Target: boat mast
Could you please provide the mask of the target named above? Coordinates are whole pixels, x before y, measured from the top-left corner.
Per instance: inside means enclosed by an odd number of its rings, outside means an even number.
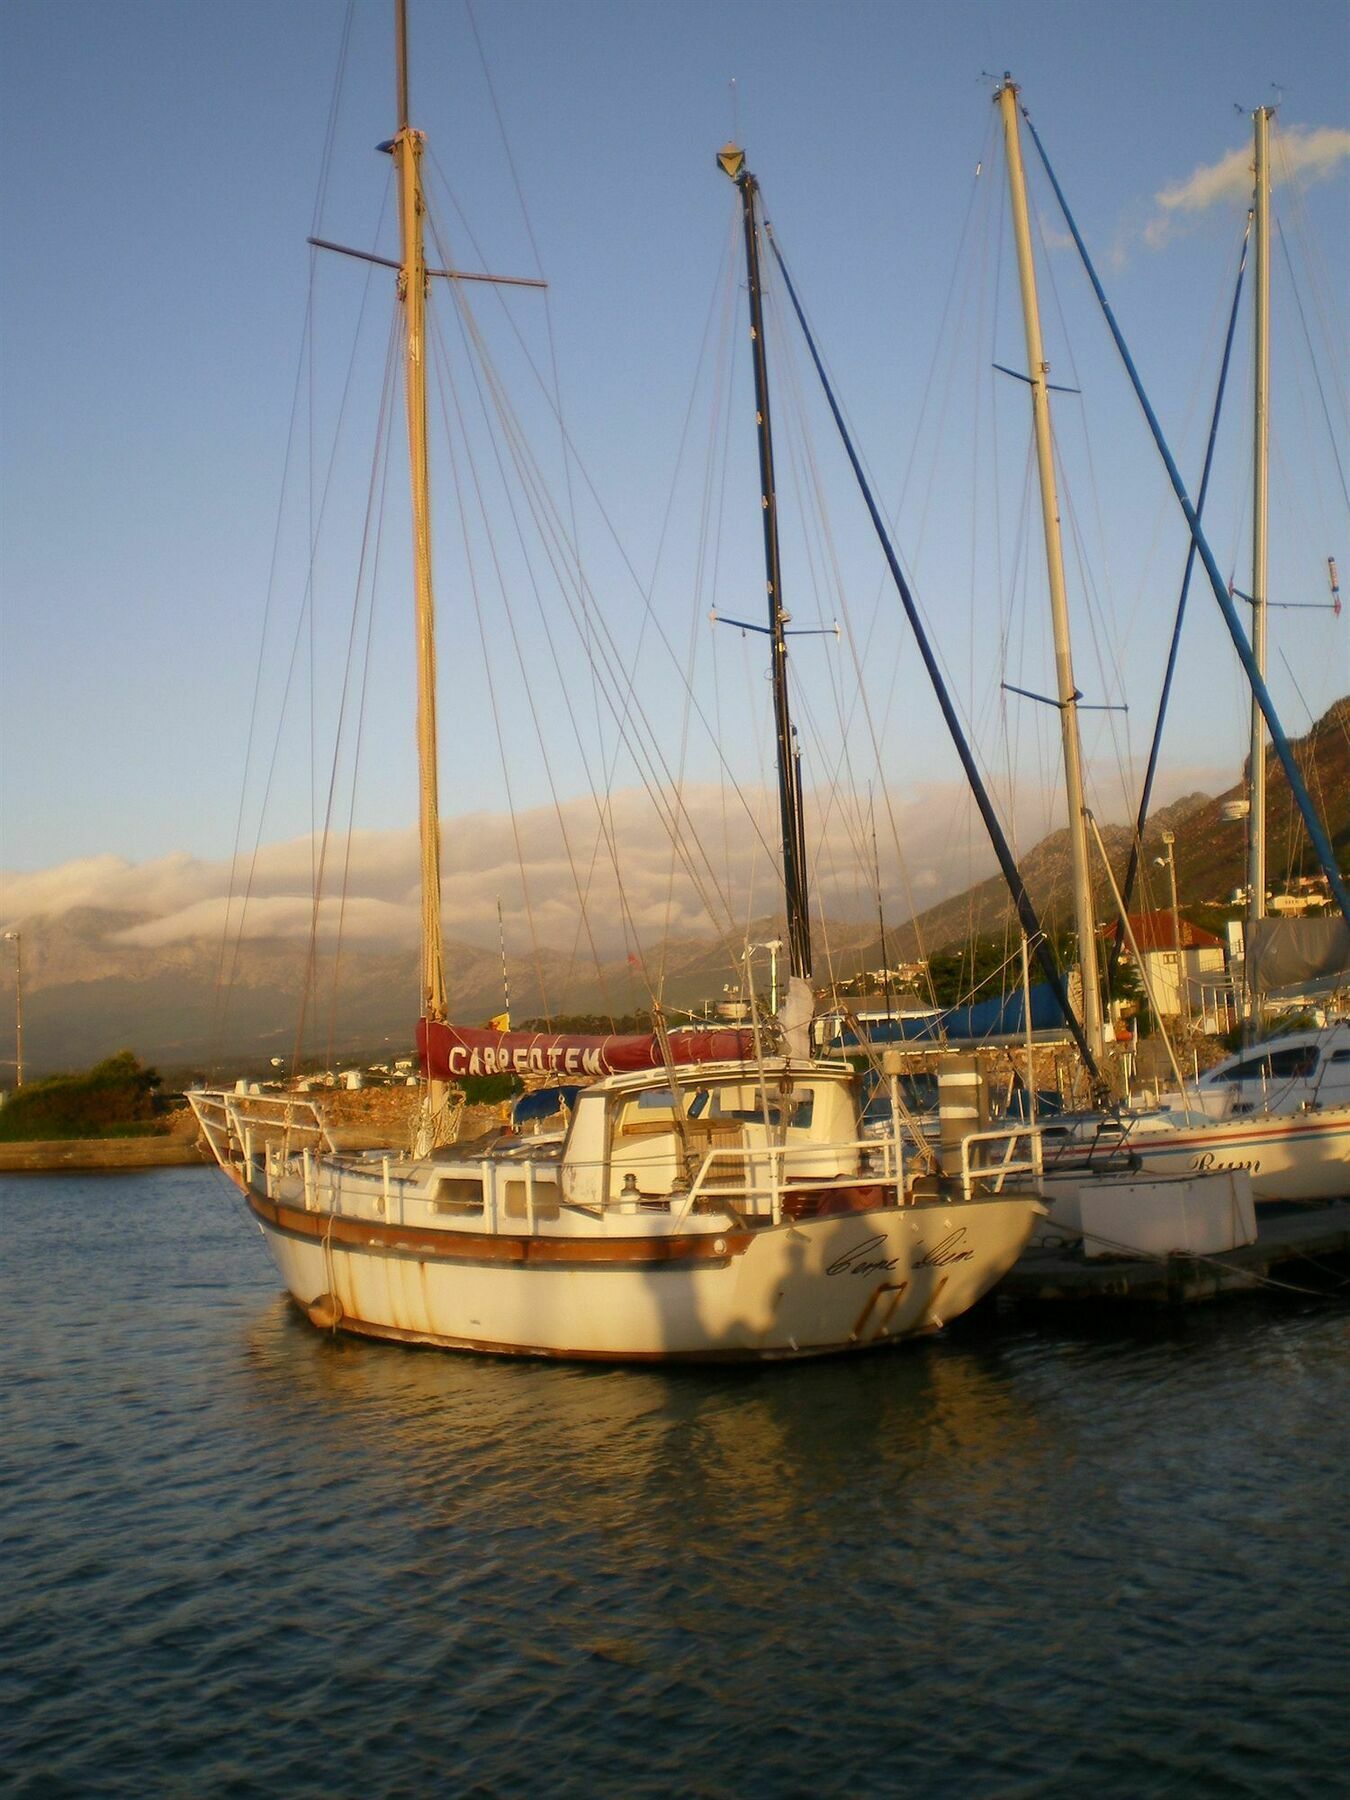
[[[1274,109],[1263,107],[1254,112],[1255,207],[1254,303],[1254,418],[1252,560],[1250,599],[1252,611],[1251,646],[1256,669],[1264,682],[1267,663],[1268,498],[1270,345],[1269,340],[1270,273],[1270,225],[1269,122]],[[1266,818],[1265,723],[1259,702],[1252,696],[1249,773],[1250,810],[1247,915],[1244,956],[1249,1028],[1255,1032],[1260,1021],[1256,988],[1256,925],[1265,915],[1266,873]]]
[[[735,182],[741,194],[756,406],[773,697],[777,746],[777,764],[790,966],[792,975],[810,982],[812,969],[808,885],[799,755],[790,715],[787,682],[786,615],[781,600],[780,561],[756,206],[758,182],[745,167],[744,151],[729,143],[718,154],[719,167]]]
[[[1084,1033],[1094,1058],[1100,1063],[1105,1045],[1091,881],[1077,704],[1080,697],[1074,681],[1047,382],[1048,365],[1044,355],[1020,134],[1019,89],[1006,74],[995,96],[1002,114],[1020,280],[1044,530],[1069,819],[1069,833],[1075,921],[1081,977]]]
[[[398,131],[391,144],[398,172],[401,249],[399,292],[405,319],[405,386],[412,513],[417,675],[417,733],[419,768],[419,830],[421,861],[421,973],[423,1018],[443,1023],[447,1013],[441,916],[440,841],[436,713],[436,666],[429,513],[425,349],[426,302],[428,281],[423,239],[423,204],[419,174],[423,135],[409,126],[406,0],[396,0]],[[433,1118],[444,1103],[445,1083],[430,1083],[427,1108]]]

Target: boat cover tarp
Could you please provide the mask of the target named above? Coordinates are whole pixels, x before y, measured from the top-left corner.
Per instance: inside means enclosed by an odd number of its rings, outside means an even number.
[[[567,1085],[553,1085],[521,1094],[512,1105],[512,1123],[517,1126],[551,1117],[563,1110],[569,1112],[574,1108],[577,1096],[581,1090],[577,1084]]]
[[[1027,1028],[1022,990],[966,1007],[914,1015],[862,1021],[863,1041],[873,1045],[931,1041],[975,1041],[1024,1033]],[[1048,984],[1038,983],[1030,987],[1031,1028],[1038,1031],[1064,1029],[1066,1022],[1064,1011]],[[843,1039],[844,1047],[861,1042],[857,1034],[847,1028]]]
[[[1350,924],[1338,916],[1281,918],[1272,916],[1259,920],[1247,928],[1253,932],[1257,985],[1260,991],[1267,992],[1340,979],[1350,981]]]
[[[418,1049],[424,1074],[430,1079],[451,1081],[471,1076],[505,1073],[524,1075],[551,1074],[593,1077],[665,1067],[660,1045],[654,1034],[589,1035],[471,1028],[424,1020],[418,1025]],[[675,1031],[669,1037],[671,1060],[678,1065],[754,1058],[754,1033],[746,1029]]]

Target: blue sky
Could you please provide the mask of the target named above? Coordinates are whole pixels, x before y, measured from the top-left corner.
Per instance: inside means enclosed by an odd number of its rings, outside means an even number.
[[[1020,489],[1009,473],[1025,417],[996,400],[1007,444],[998,498],[978,417],[961,423],[955,313],[989,311],[985,347],[1020,365],[1015,313],[997,314],[986,283],[996,253],[1000,307],[1014,286],[1010,247],[960,250],[965,217],[996,247],[995,203],[971,186],[992,145],[989,71],[1013,70],[1103,270],[1116,309],[1189,473],[1198,459],[1241,208],[1227,202],[1160,220],[1158,197],[1248,142],[1248,109],[1279,94],[1286,142],[1350,123],[1350,14],[1342,4],[762,4],[486,4],[474,16],[529,218],[522,219],[467,12],[412,0],[413,110],[496,269],[548,275],[550,297],[508,301],[541,354],[555,351],[570,433],[637,568],[649,577],[733,210],[712,158],[735,122],[883,493],[893,505],[912,459],[898,533],[992,768],[1008,735],[988,711],[999,669],[1037,687],[1047,655],[1030,573],[1015,571]],[[0,14],[0,130],[7,176],[0,215],[3,405],[0,475],[0,868],[28,873],[87,859],[221,859],[231,852],[310,272],[307,247],[346,8],[337,2],[8,0]],[[1100,618],[1080,635],[1080,686],[1108,685],[1131,702],[1127,750],[1144,743],[1182,548],[1160,478],[1044,194],[1050,357],[1084,386],[1093,453],[1072,402],[1059,419],[1073,506],[1093,559]],[[1320,600],[1327,553],[1350,569],[1345,514],[1305,357],[1277,410],[1275,494],[1291,517],[1277,532],[1273,589]],[[373,242],[388,168],[372,147],[394,129],[388,6],[359,0],[320,228],[348,244]],[[1198,591],[1168,761],[1175,777],[1235,768],[1243,752],[1240,688],[1209,597]],[[377,832],[410,820],[411,715],[403,628],[392,626],[372,672],[358,822]],[[953,775],[910,657],[883,631],[870,671],[892,696],[880,779],[901,789]],[[1292,731],[1350,686],[1346,621],[1283,613],[1271,678]],[[1312,286],[1342,308],[1330,332],[1345,342],[1348,162],[1335,150],[1284,207],[1293,251],[1313,246]],[[445,812],[500,812],[507,798],[488,717],[454,688]],[[685,468],[654,594],[683,644],[698,529]],[[1241,572],[1245,443],[1231,420],[1215,549]],[[860,618],[876,604],[877,569],[846,500],[831,513]],[[589,770],[563,743],[552,791],[524,741],[518,805],[584,794]],[[584,526],[620,636],[640,626],[594,515]],[[978,505],[1004,512],[1003,614],[973,540]],[[725,611],[755,592],[756,518],[726,550]],[[314,813],[307,770],[263,826],[269,839],[301,834]],[[364,281],[356,264],[321,273],[335,344]],[[1045,721],[1016,723],[1018,771],[1033,783],[1052,774]],[[1108,775],[1120,757],[1103,714],[1089,745],[1113,817]],[[1286,307],[1277,367],[1303,357]],[[442,584],[443,642],[454,642],[457,588]],[[1235,422],[1247,392],[1245,334],[1231,404]],[[716,778],[707,748],[688,753],[692,777]],[[364,503],[353,460],[344,518]],[[707,401],[695,398],[692,436],[708,431]],[[717,679],[742,680],[736,648]]]

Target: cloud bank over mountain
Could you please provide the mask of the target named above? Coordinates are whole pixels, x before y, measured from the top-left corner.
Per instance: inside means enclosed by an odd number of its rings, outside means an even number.
[[[710,786],[658,797],[636,789],[614,794],[606,805],[587,795],[559,809],[539,808],[517,816],[477,813],[444,821],[444,914],[448,930],[464,941],[495,945],[499,899],[510,950],[541,944],[603,956],[686,936],[737,935],[748,920],[778,910],[777,801],[769,791],[749,793],[744,807]],[[0,923],[50,919],[83,907],[121,916],[110,943],[149,950],[202,942],[318,939],[374,950],[404,949],[416,943],[419,925],[419,856],[415,830],[361,831],[326,846],[309,836],[263,846],[235,866],[178,853],[138,864],[108,853],[0,879]],[[878,869],[888,917],[896,922],[991,871],[993,863],[962,784],[932,783],[875,798],[870,814],[836,796],[812,795],[812,905],[827,916],[858,919],[876,915]],[[1021,794],[1022,841],[1031,842],[1054,822],[1052,796]],[[1176,792],[1201,784],[1211,772],[1178,771],[1171,785]]]

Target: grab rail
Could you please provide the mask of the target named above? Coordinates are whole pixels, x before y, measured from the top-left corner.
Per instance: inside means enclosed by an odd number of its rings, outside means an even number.
[[[1042,1137],[1041,1129],[1023,1124],[1013,1128],[1002,1128],[970,1133],[961,1142],[961,1181],[964,1198],[971,1199],[977,1185],[992,1185],[992,1191],[1000,1193],[1009,1175],[1031,1173],[1039,1182],[1044,1172]],[[992,1144],[1005,1143],[1004,1157],[997,1162],[974,1166],[972,1159],[972,1148],[977,1145]],[[1030,1144],[1030,1156],[1018,1158],[1013,1154],[1022,1139]]]

